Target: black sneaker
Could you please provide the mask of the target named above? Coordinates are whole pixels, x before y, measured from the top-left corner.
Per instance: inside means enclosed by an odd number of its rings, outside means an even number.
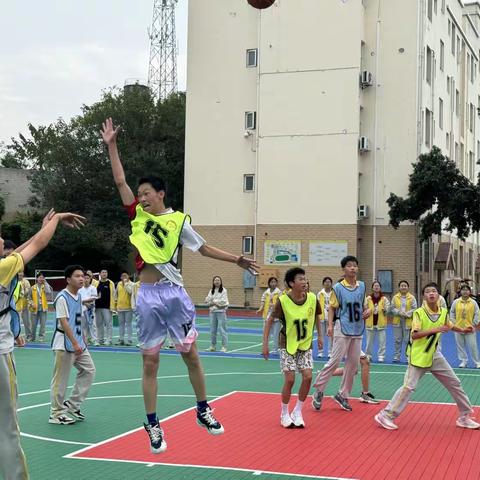
[[[346,397],[345,399],[340,393],[337,393],[333,398],[341,407],[343,409],[347,411],[352,411],[352,408],[349,403]]]
[[[312,398],[312,406],[315,410],[319,411],[321,408],[323,397],[323,392],[318,391],[314,391]]]
[[[81,409],[76,409],[69,400],[64,400],[63,404],[67,409],[68,412],[76,418],[74,419],[81,421],[85,420],[85,415],[79,410]]]
[[[197,424],[207,429],[209,433],[215,435],[219,435],[224,433],[224,427],[217,421],[213,415],[213,411],[209,406],[205,410],[201,411],[197,410]]]
[[[167,448],[167,444],[164,439],[164,433],[158,422],[155,424],[144,424],[144,427],[150,438],[151,452],[155,454],[165,452]]]

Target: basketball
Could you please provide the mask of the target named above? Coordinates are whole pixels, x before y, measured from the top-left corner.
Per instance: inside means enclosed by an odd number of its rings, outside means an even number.
[[[275,0],[247,0],[249,4],[253,7],[257,9],[265,9],[271,7],[275,2]]]

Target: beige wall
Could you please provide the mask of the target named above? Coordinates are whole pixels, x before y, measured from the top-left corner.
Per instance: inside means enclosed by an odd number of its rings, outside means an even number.
[[[28,208],[28,201],[31,195],[30,186],[30,182],[27,176],[28,172],[24,170],[0,167],[0,195],[5,199],[5,215],[2,219],[6,221],[14,217],[17,212],[25,212]]]

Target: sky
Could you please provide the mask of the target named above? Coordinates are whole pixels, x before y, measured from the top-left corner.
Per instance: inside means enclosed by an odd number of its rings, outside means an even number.
[[[80,113],[82,104],[91,104],[100,99],[102,90],[115,86],[122,87],[127,79],[148,79],[149,46],[148,31],[152,20],[153,0],[32,0],[16,1],[0,0],[0,142],[9,143],[11,137],[17,137],[19,133],[28,134],[27,124],[48,125],[61,117],[67,120]],[[176,12],[178,47],[178,85],[180,90],[184,90],[186,85],[187,14],[187,0],[179,0]]]

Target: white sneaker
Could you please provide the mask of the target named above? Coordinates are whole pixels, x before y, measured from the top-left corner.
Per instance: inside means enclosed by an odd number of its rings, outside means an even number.
[[[384,358],[383,356],[379,356],[378,358],[378,362],[380,363],[384,363]]]
[[[398,429],[398,427],[394,422],[381,412],[378,413],[378,414],[374,416],[375,421],[384,428],[390,430],[394,430]]]
[[[66,425],[72,424],[76,422],[77,421],[73,418],[65,414],[60,414],[62,415],[56,416],[50,415],[49,419],[49,423],[53,424]]]
[[[298,409],[294,409],[291,414],[291,416],[290,416],[294,426],[298,428],[303,428],[305,427],[305,423],[303,419],[302,412],[297,410]]]
[[[477,363],[475,368],[478,369],[480,369],[480,363]]]
[[[292,419],[289,413],[287,412],[286,414],[282,414],[281,417],[281,426],[285,428],[291,428],[294,426],[293,423]]]
[[[227,351],[227,347],[223,346],[222,346],[220,351],[223,353],[226,353]]]
[[[458,427],[470,429],[478,429],[480,428],[480,424],[475,421],[468,415],[464,415],[464,416],[459,417],[456,422],[456,424]]]
[[[468,364],[464,361],[463,361],[459,364],[459,368],[465,368],[467,365]]]

